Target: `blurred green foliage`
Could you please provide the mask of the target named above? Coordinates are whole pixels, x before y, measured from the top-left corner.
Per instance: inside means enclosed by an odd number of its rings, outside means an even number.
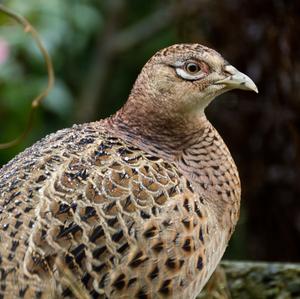
[[[0,165],[4,163],[25,147],[49,133],[70,125],[75,122],[80,106],[79,102],[82,91],[88,83],[86,79],[90,70],[91,65],[97,57],[97,52],[109,11],[114,9],[114,6],[123,6],[122,1],[102,1],[68,0],[63,1],[57,0],[46,1],[32,0],[11,0],[3,2],[7,7],[27,18],[40,34],[43,42],[53,61],[56,77],[56,84],[50,95],[44,101],[36,117],[30,136],[21,144],[14,148],[1,151],[0,158]],[[1,119],[0,142],[5,142],[19,135],[25,127],[30,107],[31,100],[42,90],[46,83],[47,77],[44,61],[33,40],[17,24],[1,13],[0,18],[0,37],[8,46],[8,57],[0,66],[0,115]],[[147,59],[160,47],[175,42],[170,28],[165,32],[161,32],[160,37],[155,38],[150,43],[143,45],[143,50],[134,55],[128,52],[123,53],[122,57],[114,57],[113,69],[108,69],[110,84],[114,88],[108,88],[100,95],[106,98],[99,112],[92,115],[93,119],[104,117],[114,112],[124,102],[136,75]],[[146,15],[157,9],[158,1],[153,1],[146,5],[140,5],[139,1],[130,1],[124,17],[124,12],[118,17],[126,19],[122,22],[129,26]],[[85,117],[80,117],[80,121],[89,120],[89,116]]]
[[[80,71],[79,60],[91,41],[92,37],[97,31],[103,21],[100,11],[86,1],[61,1],[57,0],[45,1],[31,0],[25,1],[6,1],[5,5],[28,19],[39,32],[55,66],[56,80],[55,87],[45,101],[36,118],[30,137],[25,140],[25,144],[21,144],[16,148],[2,151],[0,157],[0,164],[4,163],[22,148],[48,133],[68,125],[72,122],[72,116],[75,101],[74,94],[77,90],[72,89],[71,80],[77,88],[76,80],[80,82]],[[19,135],[25,127],[32,99],[45,87],[47,79],[47,74],[44,61],[33,40],[23,30],[5,15],[0,14],[0,37],[8,46],[8,57],[0,66],[0,115],[1,119],[0,142],[5,142]],[[78,64],[74,63],[78,59]]]

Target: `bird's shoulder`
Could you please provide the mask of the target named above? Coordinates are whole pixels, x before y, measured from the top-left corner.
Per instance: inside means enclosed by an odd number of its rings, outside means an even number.
[[[0,182],[1,198],[12,197],[17,197],[13,193],[18,193],[24,189],[34,189],[37,191],[48,182],[57,180],[61,180],[61,184],[71,187],[78,188],[83,184],[87,186],[89,182],[97,177],[110,177],[110,181],[115,181],[116,186],[111,187],[117,189],[118,184],[123,185],[129,179],[133,181],[139,178],[146,189],[153,190],[179,180],[182,176],[175,165],[166,161],[160,157],[149,153],[133,143],[129,142],[117,137],[100,122],[80,125],[75,125],[71,128],[61,130],[47,136],[22,152],[0,169]],[[134,191],[134,184],[130,186]]]

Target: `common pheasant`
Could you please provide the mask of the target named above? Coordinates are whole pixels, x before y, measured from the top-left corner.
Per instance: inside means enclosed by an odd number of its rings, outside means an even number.
[[[215,51],[199,44],[177,44],[159,51],[145,65],[135,83],[126,104],[114,115],[101,121],[74,126],[49,135],[17,156],[0,170],[0,298],[195,298],[214,271],[222,256],[239,217],[240,195],[240,182],[236,166],[223,140],[204,115],[204,108],[217,96],[234,88],[258,91],[252,80],[232,66]]]

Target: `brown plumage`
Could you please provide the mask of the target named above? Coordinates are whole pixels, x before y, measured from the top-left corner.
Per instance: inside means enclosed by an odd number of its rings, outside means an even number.
[[[161,50],[148,61],[138,78],[125,106],[110,118],[97,122],[75,126],[50,135],[23,152],[0,170],[0,298],[194,298],[200,291],[220,261],[238,219],[240,200],[240,184],[237,170],[229,151],[219,135],[204,115],[204,109],[215,96],[234,88],[257,90],[254,84],[249,78],[232,67],[215,51],[197,44],[180,44]]]

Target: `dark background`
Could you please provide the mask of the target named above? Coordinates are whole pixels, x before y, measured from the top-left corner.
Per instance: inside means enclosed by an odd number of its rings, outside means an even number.
[[[300,262],[300,61],[300,1],[266,0],[178,0],[170,1],[110,0],[56,0],[46,1],[28,0],[0,1],[26,17],[40,33],[53,60],[56,76],[56,86],[37,112],[32,130],[24,142],[13,148],[0,151],[0,165],[5,163],[23,149],[47,134],[76,123],[96,120],[110,115],[123,104],[137,75],[145,62],[160,48],[182,42],[198,42],[217,50],[238,69],[248,74],[256,82],[260,94],[238,91],[230,92],[215,100],[207,110],[208,117],[219,131],[228,145],[239,168],[243,188],[241,218],[236,232],[227,252],[227,258],[275,261],[287,261]],[[6,142],[19,135],[24,128],[27,120],[31,101],[44,86],[47,78],[43,60],[33,41],[12,21],[0,13],[0,142]]]

